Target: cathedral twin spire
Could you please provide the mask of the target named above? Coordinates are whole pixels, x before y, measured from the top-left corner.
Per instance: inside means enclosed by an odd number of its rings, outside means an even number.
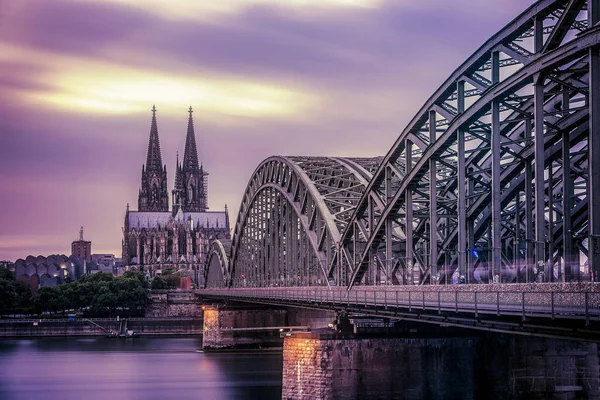
[[[199,164],[192,115],[193,111],[190,105],[188,127],[184,153],[183,164],[180,164],[178,154],[177,161],[173,194],[173,213],[177,212],[180,207],[185,212],[202,212],[207,210],[206,186],[208,174],[203,171],[203,167]],[[152,118],[146,165],[142,169],[142,182],[138,202],[138,211],[168,211],[168,200],[166,166],[162,165],[162,160],[156,118],[156,109],[153,105],[152,112]]]

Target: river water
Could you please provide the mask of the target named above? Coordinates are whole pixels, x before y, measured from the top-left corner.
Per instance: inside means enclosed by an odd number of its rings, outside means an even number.
[[[261,351],[249,352],[206,353],[200,352],[201,338],[136,338],[132,339],[70,338],[0,340],[0,400],[59,399],[113,400],[128,399],[207,399],[211,400],[232,399],[281,399],[282,369],[282,353]]]
[[[282,399],[282,351],[241,351],[206,353],[201,351],[201,338],[157,338],[147,337],[123,339],[65,337],[67,338],[0,339],[0,400],[43,399],[53,400],[188,399],[226,400],[231,399]],[[370,359],[367,350],[363,358],[349,359],[342,349],[334,356],[336,377],[330,384],[334,390],[334,398],[365,399],[600,399],[598,348],[591,344],[552,340],[494,337],[492,341],[466,338],[444,339],[407,339],[396,344],[385,353],[373,351]],[[344,377],[354,376],[354,368],[363,372],[358,379],[344,381]]]

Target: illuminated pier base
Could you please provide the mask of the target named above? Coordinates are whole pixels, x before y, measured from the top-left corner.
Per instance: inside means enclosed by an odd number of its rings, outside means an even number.
[[[600,398],[599,383],[598,350],[596,344],[548,339],[485,335],[478,337],[428,338],[342,338],[333,334],[294,333],[284,339],[282,399],[410,399],[433,398],[497,399],[512,398],[534,399],[557,398],[564,399],[587,398]]]
[[[236,307],[226,306],[203,306],[204,313],[203,346],[204,350],[213,350],[231,348],[274,347],[281,347],[282,343],[280,336],[279,327],[286,326],[286,316],[287,312],[285,309]]]

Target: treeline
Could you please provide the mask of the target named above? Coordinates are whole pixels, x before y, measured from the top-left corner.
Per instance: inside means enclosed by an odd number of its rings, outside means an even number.
[[[88,316],[143,316],[146,304],[148,284],[143,272],[125,272],[121,277],[114,277],[110,274],[100,272],[92,275],[85,275],[78,280],[51,287],[42,287],[33,295],[28,285],[14,279],[11,271],[0,271],[0,315],[40,315],[46,313],[56,314],[76,311]]]

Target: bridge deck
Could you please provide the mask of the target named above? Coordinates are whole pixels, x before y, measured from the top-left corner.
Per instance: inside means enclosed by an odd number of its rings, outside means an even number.
[[[415,287],[369,287],[355,288],[349,291],[344,288],[299,287],[295,288],[256,288],[208,289],[196,291],[199,295],[215,298],[262,303],[343,310],[358,314],[376,315],[414,319],[441,324],[447,324],[456,321],[458,325],[468,320],[471,328],[480,329],[481,318],[495,318],[501,321],[504,331],[508,325],[517,325],[522,328],[522,321],[531,320],[542,321],[540,328],[564,332],[564,337],[574,332],[568,324],[579,324],[587,328],[593,323],[595,327],[600,321],[600,284],[541,284],[539,285],[470,285]]]

